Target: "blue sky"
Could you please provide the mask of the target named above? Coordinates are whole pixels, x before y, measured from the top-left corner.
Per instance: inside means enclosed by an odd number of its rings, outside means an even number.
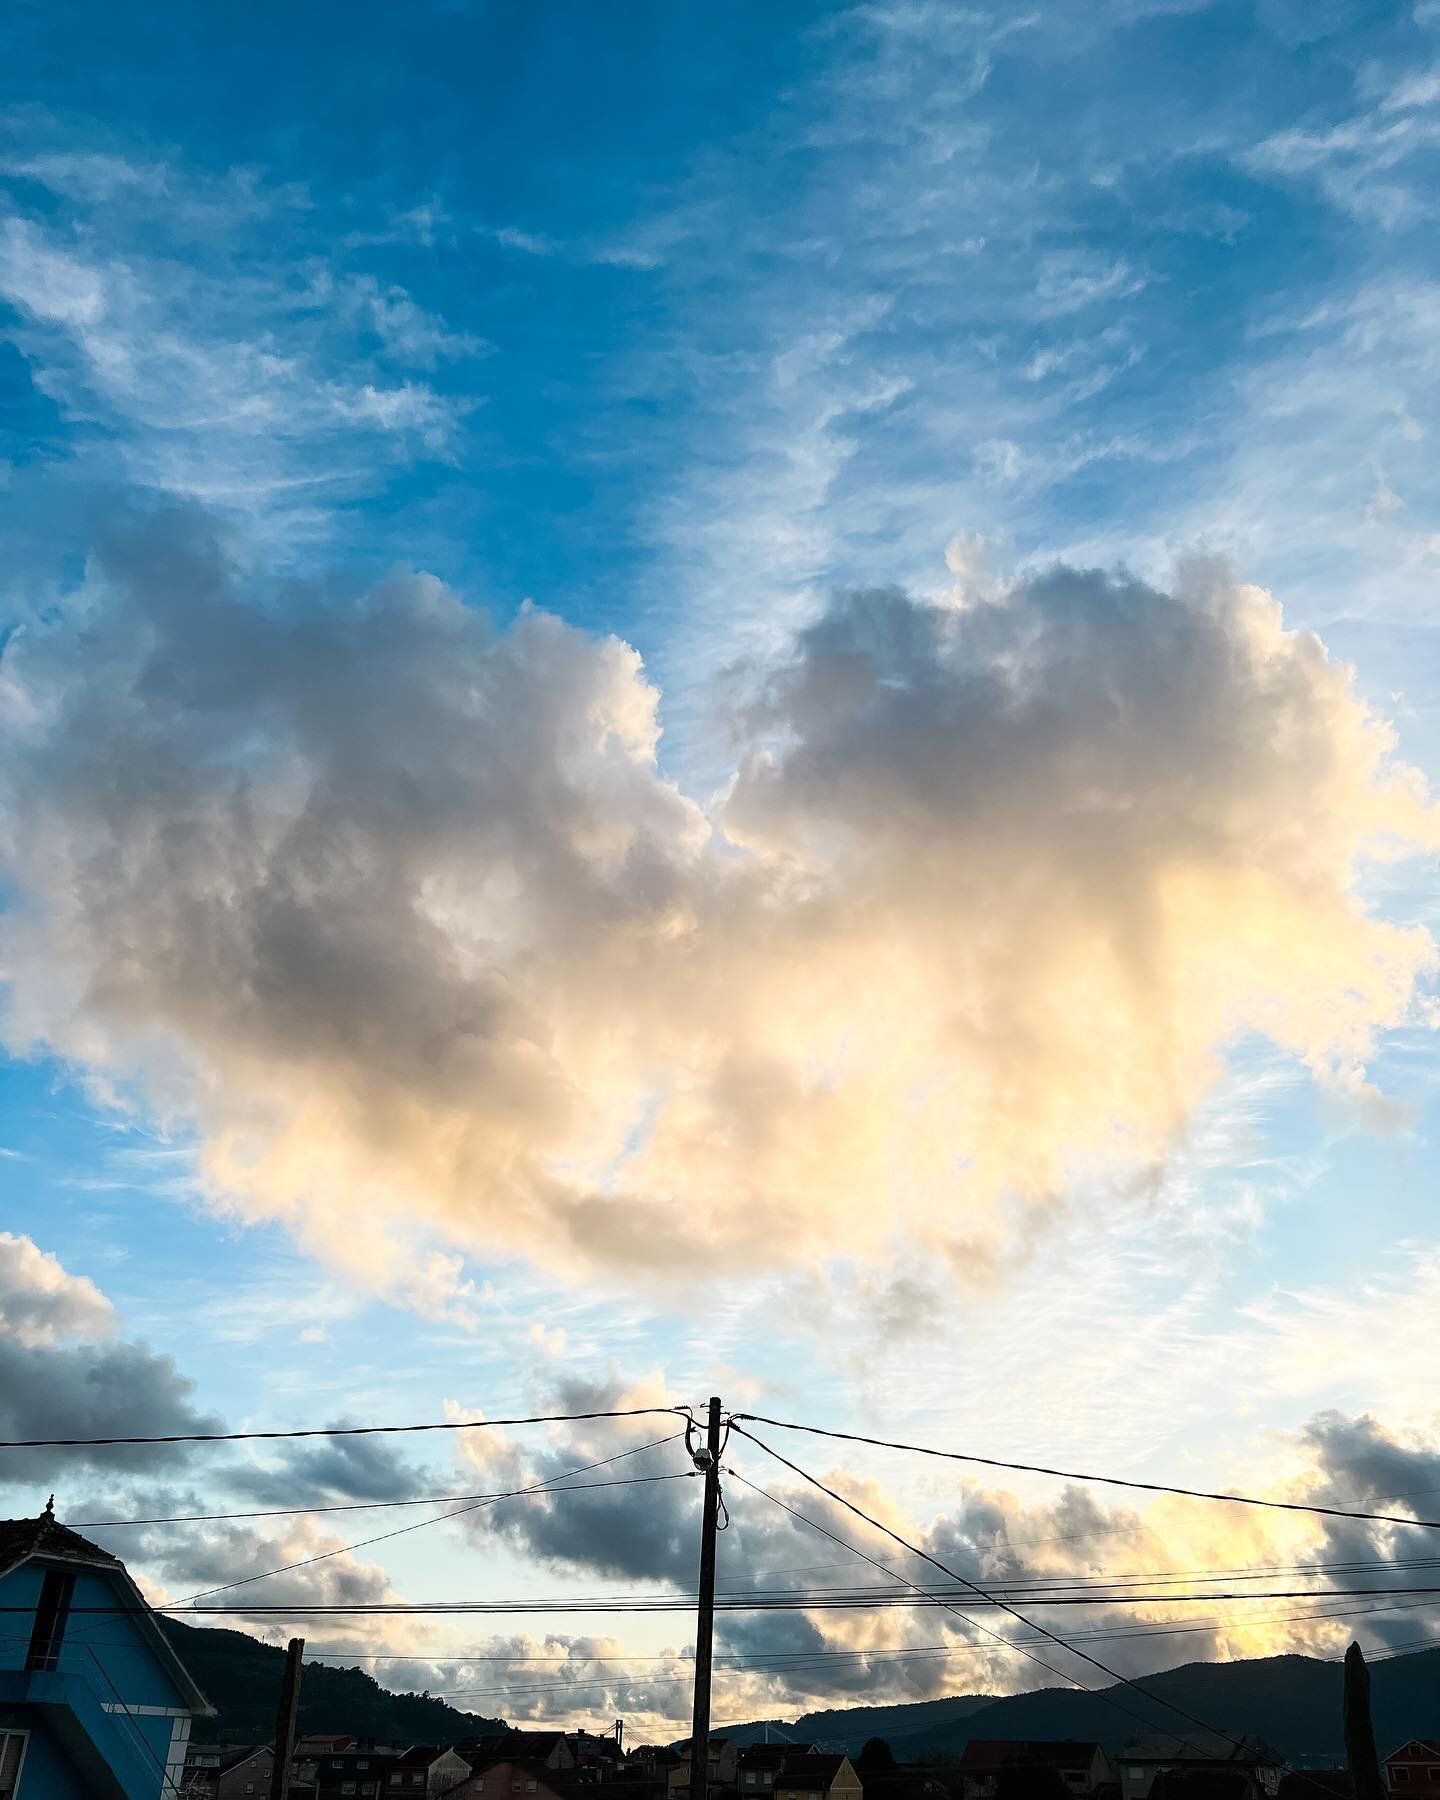
[[[196,1384],[188,1404],[239,1425],[518,1409],[573,1389],[708,1394],[1030,1458],[1219,1482],[1346,1482],[1306,1435],[1318,1414],[1372,1415],[1398,1455],[1435,1456],[1432,966],[1434,824],[1409,785],[1440,770],[1434,200],[1440,117],[1440,8],[1289,0],[725,8],[455,4],[411,7],[20,7],[3,26],[0,187],[0,566],[7,779],[0,1227],[57,1260],[55,1318],[24,1349],[142,1339]],[[478,1585],[622,1566],[521,1536],[470,1543]],[[935,1531],[965,1497],[906,1464],[859,1465]],[[436,1532],[354,1576],[423,1597],[448,1579]],[[172,1594],[221,1554],[200,1540],[143,1565]],[[1340,1642],[1309,1625],[1281,1637],[1218,1633],[1210,1654]],[[1193,1521],[1166,1519],[1156,1541],[1218,1555]],[[93,1470],[83,1497],[125,1504],[127,1474]],[[794,1710],[782,1680],[734,1704]],[[862,706],[838,668],[879,670]],[[1015,1517],[1056,1496],[1018,1483]]]

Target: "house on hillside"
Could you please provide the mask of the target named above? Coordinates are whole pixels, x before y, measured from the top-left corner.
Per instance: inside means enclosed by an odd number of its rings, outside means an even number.
[[[1017,1767],[1046,1767],[1056,1771],[1068,1792],[1084,1796],[1094,1796],[1101,1786],[1114,1780],[1113,1770],[1099,1742],[1081,1740],[1011,1740],[972,1739],[967,1742],[960,1764],[965,1800],[994,1800],[1004,1785],[1000,1771]]]
[[[1440,1736],[1429,1739],[1411,1739],[1384,1759],[1384,1772],[1387,1789],[1394,1794],[1421,1797],[1440,1797]]]
[[[848,1757],[842,1754],[805,1753],[787,1755],[771,1789],[775,1800],[861,1800],[863,1784]]]
[[[1229,1735],[1197,1728],[1183,1735],[1160,1734],[1129,1738],[1120,1757],[1120,1800],[1149,1800],[1154,1789],[1155,1800],[1177,1800],[1182,1793],[1207,1785],[1214,1788],[1219,1800],[1221,1787],[1239,1799],[1248,1779],[1264,1797],[1275,1800],[1284,1768],[1283,1757],[1262,1739],[1237,1733]],[[1178,1777],[1232,1777],[1241,1776],[1238,1787],[1234,1780],[1184,1783]],[[1168,1777],[1158,1790],[1156,1784],[1161,1775]]]
[[[0,1653],[0,1795],[5,1800],[157,1800],[179,1795],[192,1721],[214,1711],[184,1667],[155,1616],[120,1560],[57,1521],[49,1504],[38,1518],[0,1522],[0,1603],[10,1614]]]
[[[456,1750],[429,1746],[414,1746],[392,1759],[381,1793],[390,1800],[433,1800],[436,1796],[447,1794],[473,1773],[470,1762]]]

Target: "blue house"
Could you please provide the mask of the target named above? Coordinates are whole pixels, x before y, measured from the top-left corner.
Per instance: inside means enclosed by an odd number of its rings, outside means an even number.
[[[214,1711],[184,1668],[147,1603],[119,1560],[58,1522],[49,1505],[39,1518],[0,1522],[0,1796],[0,1800],[162,1800],[180,1794],[184,1760],[193,1717]]]

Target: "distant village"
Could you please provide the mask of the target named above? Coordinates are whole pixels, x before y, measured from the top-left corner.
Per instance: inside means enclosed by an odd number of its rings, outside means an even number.
[[[1242,1739],[1243,1747],[1196,1732],[1189,1739],[1161,1736],[1131,1738],[1116,1764],[1098,1742],[971,1739],[961,1754],[922,1765],[896,1763],[883,1740],[872,1740],[855,1757],[814,1744],[762,1742],[739,1745],[723,1734],[710,1738],[708,1800],[1025,1800],[1073,1795],[1088,1800],[1315,1800],[1316,1784],[1334,1796],[1351,1795],[1348,1774],[1284,1771],[1281,1757],[1257,1738]],[[386,1747],[340,1735],[310,1734],[295,1746],[290,1793],[297,1800],[382,1800],[388,1796],[454,1800],[592,1800],[603,1785],[613,1800],[689,1800],[690,1744],[643,1745],[625,1752],[619,1721],[613,1734],[552,1730],[514,1730],[443,1746]],[[229,1800],[270,1794],[274,1760],[272,1745],[229,1748],[196,1745],[187,1756],[182,1793],[198,1800]],[[1398,1795],[1440,1795],[1439,1743],[1407,1745],[1389,1761],[1389,1786]]]

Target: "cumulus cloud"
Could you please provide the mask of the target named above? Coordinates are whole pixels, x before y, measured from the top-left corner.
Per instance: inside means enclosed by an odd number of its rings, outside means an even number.
[[[1379,1033],[1406,1020],[1435,950],[1427,933],[1384,922],[1358,896],[1366,859],[1435,841],[1422,785],[1316,637],[1286,629],[1276,602],[1208,564],[1181,570],[1171,590],[1066,567],[937,606],[891,590],[839,596],[777,666],[750,670],[735,779],[706,811],[660,769],[658,698],[633,650],[531,609],[497,630],[431,578],[406,575],[348,602],[312,586],[276,593],[237,570],[202,519],[169,515],[112,544],[65,615],[15,635],[5,651],[4,862],[16,901],[3,927],[10,1047],[53,1052],[199,1135],[203,1183],[246,1217],[284,1220],[306,1244],[431,1307],[462,1280],[455,1252],[508,1250],[574,1270],[690,1269],[695,1257],[817,1259],[906,1237],[968,1257],[992,1253],[1051,1209],[1073,1175],[1164,1157],[1219,1074],[1227,1043],[1260,1032],[1334,1087],[1374,1104],[1364,1071]]]
[[[172,1358],[153,1352],[145,1344],[117,1339],[111,1305],[88,1278],[73,1276],[28,1237],[0,1232],[0,1438],[15,1439],[168,1434],[219,1430],[218,1420],[191,1405],[194,1383],[180,1372]],[[43,1487],[60,1468],[145,1468],[175,1460],[176,1452],[163,1447],[100,1446],[95,1448],[43,1452],[13,1451],[0,1455],[0,1481]]]

